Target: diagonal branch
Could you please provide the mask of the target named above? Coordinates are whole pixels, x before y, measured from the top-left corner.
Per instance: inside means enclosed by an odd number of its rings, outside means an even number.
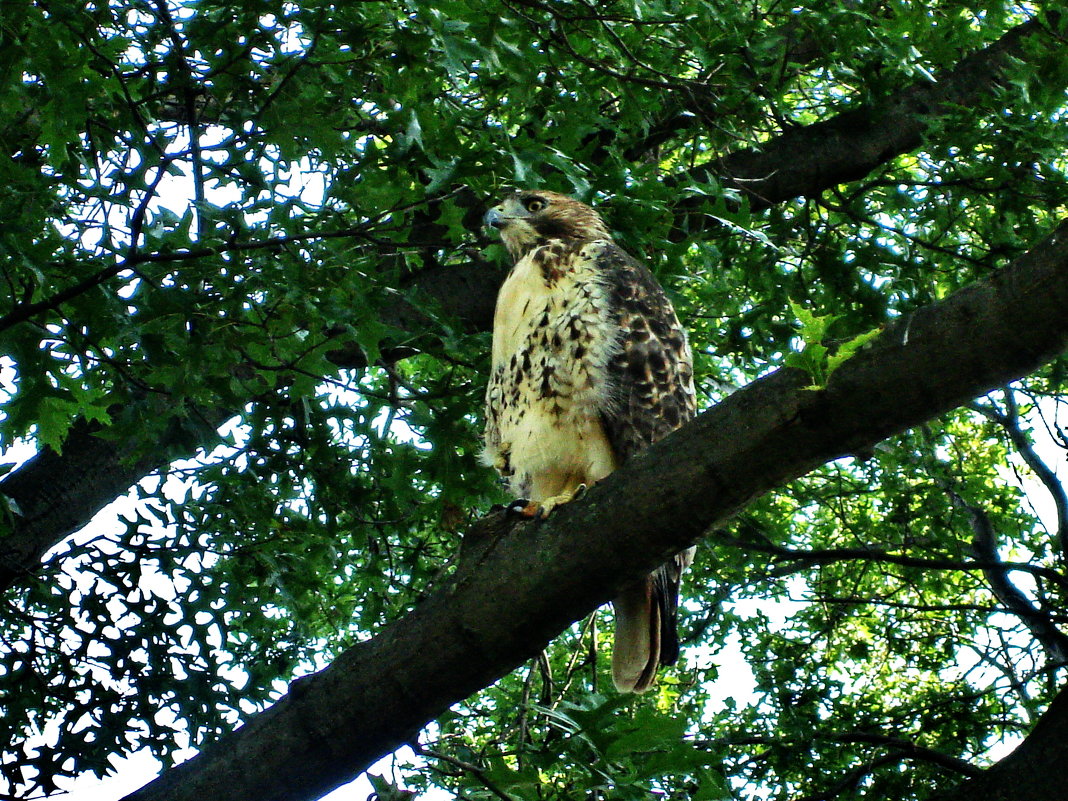
[[[170,413],[168,425],[153,448],[146,450],[142,442],[98,437],[103,427],[97,422],[77,421],[67,436],[62,455],[46,447],[0,483],[0,502],[17,522],[14,531],[0,540],[0,591],[29,579],[47,551],[67,536],[77,531],[95,514],[143,477],[185,452],[185,445],[191,438],[208,439],[232,414],[225,409],[183,409],[176,413],[157,396],[130,402],[115,414],[129,413],[135,418],[147,419]]]
[[[217,744],[128,797],[128,801],[187,801],[226,796],[230,801],[314,798],[354,777],[376,759],[415,737],[420,729],[449,707],[533,657],[553,636],[710,529],[737,513],[751,500],[829,460],[861,450],[1032,371],[1068,349],[1068,223],[1006,269],[900,321],[837,370],[821,391],[804,390],[807,377],[783,369],[751,384],[647,450],[545,522],[510,525],[503,512],[482,519],[470,530],[456,573],[409,615],[344,653],[327,669],[293,683],[288,695]],[[1060,759],[1068,757],[1068,737],[1060,744]]]
[[[918,82],[875,104],[862,106],[807,126],[793,128],[753,149],[738,151],[695,168],[678,177],[680,184],[717,182],[736,189],[747,198],[753,211],[800,196],[811,196],[842,183],[857,180],[896,157],[920,147],[933,124],[956,108],[985,108],[1002,99],[1004,68],[1015,61],[1026,61],[1031,48],[1044,46],[1068,51],[1068,40],[1056,33],[1064,29],[1068,14],[1049,12],[1047,25],[1034,19],[1011,30],[991,45],[965,58],[933,82]],[[679,225],[692,231],[701,226],[701,206],[711,198],[697,194],[681,202],[677,210]]]
[[[998,553],[994,525],[985,510],[967,503],[951,490],[953,502],[968,514],[973,532],[972,546],[979,559],[994,566],[984,570],[984,575],[995,597],[1023,622],[1042,646],[1051,662],[1062,665],[1068,663],[1068,636],[1058,629],[1049,616],[1036,606],[1010,578],[1008,569],[1001,561]]]

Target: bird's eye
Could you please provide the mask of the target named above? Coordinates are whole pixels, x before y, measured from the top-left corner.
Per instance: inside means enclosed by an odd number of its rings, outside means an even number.
[[[532,213],[536,213],[542,210],[547,206],[547,202],[543,199],[539,198],[533,198],[526,201],[524,205],[528,212]]]

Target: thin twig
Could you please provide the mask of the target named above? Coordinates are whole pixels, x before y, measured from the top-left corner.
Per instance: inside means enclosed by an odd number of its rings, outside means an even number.
[[[485,772],[477,766],[446,754],[420,747],[417,752],[421,755],[430,757],[444,762],[473,775],[487,789],[503,801],[517,801],[514,797],[502,790],[485,776]]]

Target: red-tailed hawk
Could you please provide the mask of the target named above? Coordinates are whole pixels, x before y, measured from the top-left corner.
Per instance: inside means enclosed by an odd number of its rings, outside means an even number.
[[[638,451],[690,420],[695,410],[692,358],[685,334],[667,297],[650,272],[616,245],[601,217],[591,208],[566,196],[546,191],[522,191],[509,196],[485,214],[486,225],[496,228],[515,263],[498,294],[493,330],[492,369],[487,392],[484,460],[505,476],[514,495],[530,501],[526,514],[544,514],[573,498],[578,490],[606,476]],[[613,600],[616,622],[612,664],[614,684],[621,691],[644,692],[654,684],[658,665],[674,664],[678,656],[677,609],[680,575],[693,559],[689,548]]]

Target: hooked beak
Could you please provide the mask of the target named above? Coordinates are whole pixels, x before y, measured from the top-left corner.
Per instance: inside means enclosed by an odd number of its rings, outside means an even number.
[[[508,219],[496,208],[492,208],[488,210],[484,216],[484,224],[487,226],[500,229],[507,225]]]

